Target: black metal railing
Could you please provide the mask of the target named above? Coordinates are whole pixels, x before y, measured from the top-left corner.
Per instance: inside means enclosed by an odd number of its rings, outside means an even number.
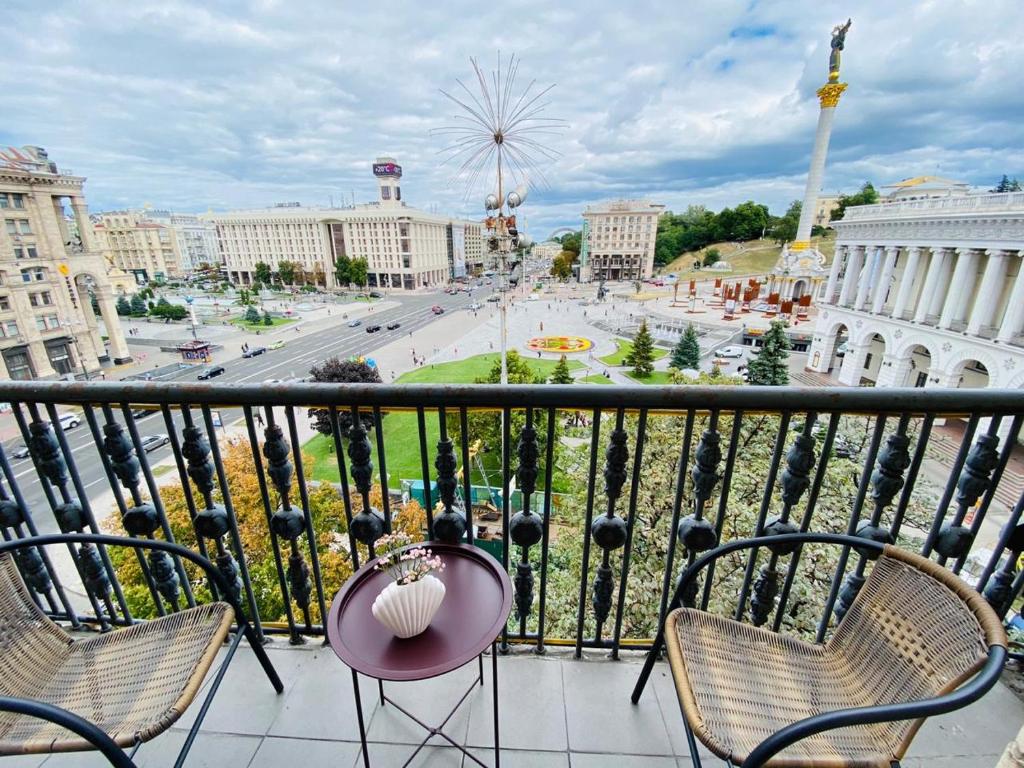
[[[428,539],[461,540],[492,550],[514,577],[515,607],[502,641],[592,648],[648,647],[679,572],[721,541],[802,531],[840,532],[875,541],[899,541],[962,574],[1005,616],[1024,585],[1018,562],[1024,549],[1024,497],[1010,464],[1024,417],[1024,392],[993,390],[810,389],[742,387],[263,385],[7,382],[0,387],[30,454],[32,471],[25,471],[0,447],[0,531],[7,540],[46,531],[109,533],[182,542],[214,561],[261,636],[286,632],[294,643],[322,632],[326,608],[343,579],[375,553],[374,541],[398,526]],[[849,548],[829,557],[810,545],[782,551],[743,551],[718,563],[687,592],[685,602],[821,640],[858,595],[874,550]],[[137,552],[128,558],[89,544],[68,545],[66,557],[26,548],[17,561],[40,606],[56,617],[105,629],[217,598],[217,588],[199,573],[163,552]],[[308,408],[326,412],[328,429],[314,468],[336,470],[336,481],[314,479],[302,438]],[[171,458],[151,464],[139,425],[147,408],[161,415]],[[81,408],[86,433],[65,431],[60,418],[68,408]],[[388,474],[400,448],[405,472],[412,452],[413,477]]]

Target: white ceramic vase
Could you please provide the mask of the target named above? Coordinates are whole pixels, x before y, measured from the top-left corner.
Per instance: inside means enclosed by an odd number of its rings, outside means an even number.
[[[373,616],[400,638],[410,638],[425,631],[433,619],[445,596],[445,586],[439,579],[429,574],[424,577],[408,584],[401,585],[395,582],[390,582],[375,599],[371,608]]]

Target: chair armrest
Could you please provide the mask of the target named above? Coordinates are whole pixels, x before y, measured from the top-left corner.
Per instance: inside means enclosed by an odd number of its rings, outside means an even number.
[[[134,538],[110,535],[77,533],[75,534],[47,534],[0,542],[0,554],[10,551],[36,546],[66,543],[99,544],[107,546],[122,546],[161,551],[186,559],[200,567],[215,584],[221,597],[230,604],[235,612],[236,620],[241,624],[246,621],[244,612],[234,595],[233,588],[212,562],[182,545],[159,540]]]
[[[998,645],[989,646],[989,656],[985,664],[973,678],[956,690],[943,695],[922,700],[840,710],[825,713],[796,722],[771,735],[757,746],[742,764],[742,768],[760,768],[777,753],[801,739],[826,731],[848,726],[914,719],[954,711],[977,701],[996,683],[1002,670],[1007,654],[1007,649]]]
[[[51,704],[15,697],[0,697],[0,710],[21,714],[51,722],[70,730],[96,747],[115,768],[136,768],[136,764],[126,754],[109,736],[95,725],[76,714]]]

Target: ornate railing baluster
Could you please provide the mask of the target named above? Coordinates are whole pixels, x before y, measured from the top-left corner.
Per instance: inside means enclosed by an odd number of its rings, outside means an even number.
[[[993,554],[993,559],[999,558],[1001,549],[1005,554],[1001,564],[986,584],[979,583],[979,588],[983,588],[983,595],[996,612],[1002,617],[1008,612],[1016,596],[1014,586],[1018,573],[1017,565],[1024,550],[1024,524],[1020,524],[1021,512],[1024,507],[1024,495],[1023,493],[1014,510],[1013,516],[1002,532],[999,546]]]
[[[353,425],[350,431],[350,438],[348,450],[350,475],[354,485],[362,500],[361,512],[353,516],[350,526],[354,538],[365,545],[371,558],[375,557],[375,543],[385,532],[385,521],[383,515],[371,506],[370,500],[373,472],[372,449],[357,407],[353,407],[352,412]]]
[[[763,535],[770,543],[770,537],[797,532],[799,527],[790,520],[791,510],[799,501],[810,484],[810,472],[816,462],[813,429],[818,414],[811,412],[806,415],[803,431],[795,438],[786,458],[786,466],[781,475],[782,493],[782,509],[778,516],[768,521],[763,530]],[[775,606],[775,598],[778,593],[780,573],[777,568],[779,557],[791,554],[795,549],[795,545],[782,545],[767,543],[770,554],[768,562],[762,567],[754,584],[750,605],[751,620],[757,626],[764,625]]]
[[[310,572],[298,542],[305,530],[305,521],[302,512],[293,507],[290,499],[293,465],[289,459],[291,452],[281,427],[275,423],[273,409],[268,406],[265,410],[266,423],[265,436],[262,452],[268,463],[266,471],[279,495],[279,506],[272,514],[271,527],[274,534],[281,539],[288,541],[290,549],[287,570],[290,597],[301,609],[307,632],[311,629],[310,599],[312,592]]]
[[[355,537],[352,530],[352,522],[354,517],[349,480],[349,473],[346,466],[341,423],[341,419],[336,406],[332,405],[328,411],[331,426],[335,457],[338,468],[343,506],[346,522],[347,537],[349,544],[349,554],[352,564],[353,573],[360,567],[360,560],[357,545],[358,541]]]
[[[457,486],[457,462],[453,442],[448,435],[445,408],[441,406],[438,410],[439,436],[435,461],[438,490],[442,511],[435,517],[433,529],[435,537],[442,542],[457,544],[462,543],[466,528],[466,516],[454,508],[455,497]]]
[[[785,446],[791,414],[787,412],[782,412],[760,507],[752,536],[757,539],[765,534],[765,526]],[[748,595],[753,585],[753,580],[760,548],[755,547],[750,550],[734,616],[737,621],[741,620],[745,611]],[[759,602],[769,602],[774,599],[774,591],[777,592],[777,579],[774,581],[770,578],[761,582],[763,597],[759,598]]]
[[[646,432],[648,413],[647,409],[641,409],[638,416],[635,449],[633,458],[625,542],[624,541],[618,596],[612,645],[611,657],[617,660],[619,651],[625,608],[626,592],[628,581],[632,551],[632,541],[637,519],[637,504],[639,489],[641,482],[641,470]]]
[[[538,607],[538,629],[536,653],[541,654],[545,653],[545,633],[546,611],[548,564],[551,519],[553,474],[554,468],[555,426],[556,414],[555,409],[549,407],[545,451],[544,497],[543,512],[543,525],[541,543],[541,568],[540,591]]]
[[[392,514],[390,504],[389,483],[387,471],[385,443],[383,432],[383,420],[380,406],[374,406],[373,411],[373,419],[376,442],[377,455],[382,501],[382,512],[385,524],[384,529],[385,534],[390,534],[392,530]],[[470,519],[470,514],[468,510],[466,514],[467,524]],[[472,533],[470,532],[468,541],[472,542]],[[465,431],[462,436],[465,438]]]
[[[587,579],[589,570],[591,547],[591,537],[585,533],[590,531],[592,526],[597,470],[598,452],[600,441],[601,409],[595,409],[592,414],[592,429],[589,453],[589,463],[586,499],[582,558],[577,615],[575,657],[580,658],[582,653],[587,590],[588,586]]]
[[[716,541],[721,541],[723,532],[731,487],[731,482],[741,436],[743,423],[743,414],[742,410],[735,410],[732,417],[732,427],[724,471],[720,483],[721,491],[719,495],[715,526],[714,531]],[[710,599],[716,563],[712,562],[706,570],[706,574],[703,578],[703,593],[701,599],[701,610],[707,610]]]
[[[939,554],[938,563],[944,566],[948,559],[965,557],[973,544],[974,534],[971,529],[963,524],[968,511],[990,488],[992,471],[998,466],[1000,458],[998,449],[999,441],[997,432],[1001,419],[995,416],[990,422],[987,432],[977,438],[966,459],[957,483],[956,505],[957,509],[952,520],[943,524],[934,542],[934,549]]]
[[[536,431],[533,426],[534,412],[532,408],[526,408],[526,424],[521,432],[516,449],[518,464],[516,471],[517,484],[522,496],[522,509],[511,518],[509,526],[509,537],[512,543],[520,547],[520,559],[517,565],[514,579],[515,597],[515,612],[520,624],[520,636],[526,636],[526,622],[532,607],[534,581],[533,568],[529,560],[529,548],[540,542],[543,535],[543,520],[530,510],[531,495],[535,492],[538,469],[539,450]]]
[[[628,435],[624,429],[624,410],[620,408],[616,413],[615,427],[610,435],[605,457],[604,478],[607,504],[605,514],[598,517],[590,527],[593,540],[602,550],[602,559],[595,576],[592,595],[592,604],[596,619],[595,639],[600,645],[603,626],[611,610],[614,587],[614,577],[610,562],[610,553],[626,544],[628,522],[615,514],[615,507],[627,477],[626,466],[629,459]]]
[[[471,479],[472,470],[470,456],[470,444],[468,420],[468,413],[466,407],[460,407],[459,412],[459,427],[462,464],[464,508],[466,528],[466,535],[467,543],[473,544],[475,535],[473,517],[473,503]],[[383,443],[378,441],[378,456],[383,457]],[[376,412],[378,420],[378,440],[380,441],[381,437],[379,422],[379,408]],[[382,464],[381,470],[382,484],[386,475]]]
[[[429,458],[427,448],[427,440],[425,414],[424,408],[422,406],[417,409],[417,420],[423,488],[425,509],[427,522],[427,540],[434,540],[434,502],[431,489],[431,478],[429,470]]]
[[[659,626],[664,619],[667,609],[674,570],[676,546],[679,538],[677,534],[682,508],[682,502],[685,490],[687,471],[695,417],[694,410],[687,411],[679,459],[677,460],[675,485],[671,520],[669,528],[668,547],[666,554],[666,563],[662,586],[658,617]]]
[[[41,606],[37,597],[41,596],[46,599],[52,612],[57,613],[57,607],[52,595],[53,585],[48,571],[38,547],[28,547],[15,551],[14,559],[34,601]],[[5,541],[24,538],[23,527],[25,517],[22,510],[16,502],[9,498],[4,488],[0,485],[0,533]]]
[[[704,510],[712,495],[719,480],[718,467],[722,457],[720,441],[721,437],[718,431],[719,411],[714,409],[709,416],[707,428],[702,434],[694,455],[694,464],[689,473],[693,489],[693,512],[680,520],[674,532],[686,555],[685,564],[681,567],[679,577],[700,553],[714,547],[718,539],[715,525],[704,516]],[[682,597],[683,605],[694,607],[700,586],[698,579],[693,579]]]
[[[502,482],[502,556],[502,565],[505,571],[509,572],[510,554],[509,534],[510,526],[510,511],[511,507],[510,494],[511,477],[510,466],[511,440],[511,409],[505,406],[502,410],[501,432],[502,436],[502,466],[501,470]],[[509,653],[507,621],[502,630],[502,640],[500,649],[503,654]],[[421,428],[420,426],[421,444],[423,446],[422,409],[420,409]],[[429,501],[429,487],[425,490]],[[428,509],[428,522],[430,513]]]
[[[960,477],[965,466],[980,419],[978,414],[974,412],[968,420],[963,437],[942,495],[936,507],[936,511],[931,526],[921,550],[922,556],[929,557],[934,549],[940,532],[944,526],[946,516]]]

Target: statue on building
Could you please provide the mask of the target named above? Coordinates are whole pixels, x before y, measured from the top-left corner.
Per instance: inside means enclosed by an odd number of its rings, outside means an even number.
[[[71,254],[79,254],[84,252],[84,248],[80,234],[75,233],[65,245]]]
[[[844,47],[846,34],[852,23],[852,19],[849,19],[844,25],[837,25],[832,29],[831,48],[831,52],[829,62],[829,80],[833,82],[838,81],[841,59],[841,52]]]

